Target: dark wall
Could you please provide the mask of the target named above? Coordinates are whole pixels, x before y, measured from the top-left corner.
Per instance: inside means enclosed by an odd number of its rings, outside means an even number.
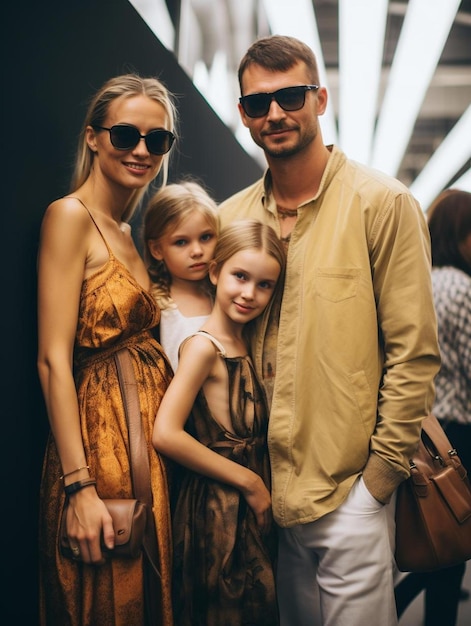
[[[3,154],[2,217],[3,225],[1,253],[2,257],[2,398],[1,417],[4,457],[2,472],[6,489],[3,517],[9,532],[3,538],[12,554],[3,561],[8,582],[2,593],[5,603],[0,614],[5,624],[37,624],[37,503],[42,458],[48,431],[48,424],[36,371],[36,286],[35,263],[40,222],[45,208],[51,201],[67,192],[76,142],[89,97],[110,76],[134,70],[143,75],[157,75],[178,98],[181,137],[171,165],[171,181],[190,174],[205,183],[216,199],[221,200],[261,176],[260,168],[239,146],[232,135],[207,104],[178,65],[174,56],[161,45],[127,0],[23,0],[3,8],[2,128],[0,138]]]

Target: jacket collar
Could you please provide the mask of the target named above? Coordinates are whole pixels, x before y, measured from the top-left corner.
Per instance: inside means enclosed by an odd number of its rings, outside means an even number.
[[[326,146],[331,153],[325,169],[317,192],[315,196],[304,203],[305,204],[318,199],[327,188],[339,169],[346,160],[346,156],[341,149],[333,144]],[[272,175],[270,169],[267,168],[262,179],[261,197],[261,201],[264,207],[275,215],[276,209],[275,204],[272,198]]]

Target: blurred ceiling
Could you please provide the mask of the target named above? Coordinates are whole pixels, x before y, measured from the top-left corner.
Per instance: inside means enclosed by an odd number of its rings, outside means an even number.
[[[420,1],[387,2],[386,16],[381,54],[381,70],[377,102],[372,130],[373,149],[369,163],[397,177],[413,189],[426,207],[437,193],[454,182],[471,168],[471,0],[463,0],[453,6],[453,0],[418,0]],[[343,87],[339,69],[339,11],[339,0],[316,0],[313,4],[331,93],[333,97],[337,124],[339,120],[339,88]],[[460,121],[463,121],[463,131],[457,136],[455,149],[456,163],[449,155],[443,154],[443,165],[434,165],[430,160]],[[403,130],[403,125],[407,126],[407,132],[399,146],[394,146],[397,151],[397,159],[388,159],[388,141],[394,144],[394,135]],[[361,66],[353,70],[360,89],[355,94],[347,94],[347,100],[357,97],[361,100],[371,95],[363,90]],[[409,37],[416,50],[410,54],[400,53],[398,42],[405,46]],[[344,0],[352,6],[372,4],[361,0]],[[360,39],[376,26],[369,19],[366,30],[360,34]],[[426,176],[429,163],[432,179],[417,179],[423,171]],[[408,62],[414,71],[411,77],[404,77]],[[384,106],[387,100],[391,108],[387,114]],[[432,32],[432,42],[427,39],[428,29]],[[413,92],[422,80],[420,93]],[[433,66],[422,69],[421,65],[430,62]],[[381,148],[385,157],[378,155]],[[349,123],[355,125],[355,116]],[[459,143],[464,150],[461,155]],[[386,130],[381,124],[390,126]],[[452,13],[445,13],[449,7]],[[378,11],[371,18],[377,17]],[[349,148],[342,146],[349,153]]]
[[[263,153],[253,145],[247,130],[240,123],[236,105],[239,94],[236,74],[239,61],[250,44],[259,37],[275,33],[295,36],[311,46],[318,59],[322,83],[327,87],[330,96],[329,111],[320,119],[325,143],[336,143],[351,157],[395,176],[408,185],[426,209],[436,194],[446,187],[457,186],[471,191],[471,0],[130,0],[165,46],[175,52],[180,62],[213,108],[233,131],[244,148],[264,165]]]

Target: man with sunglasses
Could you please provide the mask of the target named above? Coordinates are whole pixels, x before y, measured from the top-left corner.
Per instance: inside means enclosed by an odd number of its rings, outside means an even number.
[[[430,275],[430,245],[426,221],[417,202],[401,182],[350,160],[337,146],[324,146],[318,117],[326,111],[327,91],[320,84],[315,56],[309,47],[292,37],[272,36],[258,40],[249,49],[239,65],[240,114],[255,143],[263,149],[269,166],[263,178],[225,201],[220,208],[222,224],[249,216],[270,224],[287,244],[288,259],[283,298],[261,320],[253,347],[255,361],[271,406],[268,440],[272,471],[272,507],[279,530],[278,594],[282,626],[363,626],[367,624],[396,625],[397,621],[394,597],[394,496],[396,488],[409,474],[409,460],[418,441],[421,422],[430,410],[433,399],[433,379],[440,365]],[[316,586],[320,597],[320,619],[316,607]]]

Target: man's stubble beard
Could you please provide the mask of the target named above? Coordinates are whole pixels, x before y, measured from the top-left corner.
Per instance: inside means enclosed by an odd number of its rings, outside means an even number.
[[[277,149],[273,149],[266,146],[262,140],[257,140],[251,133],[254,143],[263,150],[266,156],[275,159],[284,159],[298,154],[306,149],[315,139],[318,133],[317,125],[304,135],[300,137],[299,141],[291,147],[287,147],[281,146]]]

